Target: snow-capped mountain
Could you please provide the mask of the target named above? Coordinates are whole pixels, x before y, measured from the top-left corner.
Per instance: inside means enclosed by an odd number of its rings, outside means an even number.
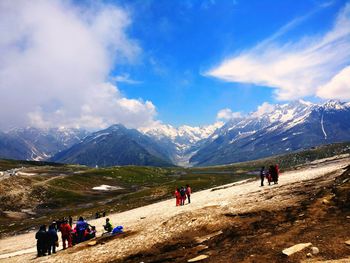
[[[87,131],[79,129],[73,129],[61,127],[60,128],[42,129],[30,127],[20,128],[12,129],[6,132],[0,132],[0,158],[6,158],[26,160],[37,160],[35,161],[45,160],[58,152],[63,150],[81,141],[88,133]]]
[[[92,165],[121,165],[126,164],[149,165],[171,165],[171,163],[184,166],[199,166],[224,164],[255,159],[337,142],[350,141],[350,103],[342,103],[338,101],[329,101],[322,104],[316,104],[300,100],[291,103],[279,105],[267,105],[250,114],[232,119],[224,124],[219,122],[212,125],[200,127],[183,126],[176,128],[170,125],[159,124],[149,128],[143,128],[138,131],[134,129],[128,129],[121,125],[114,125],[106,129],[89,134],[83,130],[61,128],[44,130],[34,128],[14,129],[7,132],[0,132],[0,158],[32,160],[50,160],[69,163],[78,163]]]
[[[205,165],[222,164],[250,160],[302,149],[319,145],[350,140],[350,104],[337,101],[329,101],[323,104],[315,104],[301,100],[292,103],[280,105],[275,105],[267,112],[261,113],[257,111],[245,117],[232,119],[214,133],[200,148],[191,158],[190,161],[193,165]]]
[[[117,125],[113,125],[106,129],[95,132],[86,137],[80,142],[65,150],[58,153],[49,160],[52,161],[66,163],[82,164],[84,165],[93,166],[136,165],[167,166],[173,166],[172,162],[167,157],[167,153],[154,141],[150,137],[145,135],[134,129],[129,129],[119,124]]]
[[[177,128],[170,125],[159,124],[159,125],[152,127],[140,129],[141,132],[155,140],[159,145],[163,147],[166,152],[168,157],[176,164],[182,165],[186,166],[190,157],[194,154],[197,148],[211,135],[219,128],[224,124],[222,122],[218,122],[211,125],[198,127],[193,127],[186,125],[181,126]]]

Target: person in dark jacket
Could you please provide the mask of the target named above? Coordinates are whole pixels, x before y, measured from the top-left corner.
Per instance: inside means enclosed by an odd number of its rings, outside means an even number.
[[[262,166],[260,171],[261,185],[262,186],[264,186],[264,182],[265,172],[265,168],[266,167]]]
[[[51,224],[47,233],[48,237],[48,255],[51,255],[51,250],[52,252],[52,253],[56,253],[56,242],[58,242],[58,237],[56,229],[54,224]]]
[[[86,229],[88,228],[88,223],[82,218],[84,217],[80,217],[76,224],[77,238],[77,243],[83,242],[84,241],[84,237]]]
[[[186,191],[184,187],[182,186],[180,189],[181,201],[181,205],[182,207],[185,203],[186,197]]]
[[[104,225],[103,226],[105,230],[109,233],[112,232],[113,228],[113,227],[111,223],[109,218],[106,218],[106,224]]]
[[[41,225],[39,230],[36,234],[35,237],[37,240],[37,255],[38,257],[45,256],[48,248],[48,235],[46,231],[46,225]]]
[[[187,184],[186,187],[186,195],[188,200],[188,204],[192,203],[191,202],[190,198],[192,193],[191,187]]]
[[[70,214],[68,219],[70,227],[72,228],[73,220],[72,216]]]

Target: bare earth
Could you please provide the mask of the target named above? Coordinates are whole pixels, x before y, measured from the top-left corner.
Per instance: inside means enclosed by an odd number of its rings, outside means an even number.
[[[259,187],[260,181],[244,181],[194,193],[191,198],[192,203],[183,207],[175,207],[175,200],[168,200],[117,214],[108,215],[113,225],[122,225],[127,233],[111,238],[97,239],[97,245],[89,246],[83,243],[65,251],[59,251],[56,255],[36,259],[34,232],[11,237],[0,240],[0,262],[27,262],[31,261],[42,262],[185,262],[202,254],[209,257],[199,262],[350,262],[350,246],[345,245],[345,241],[350,239],[350,212],[336,206],[333,200],[335,196],[333,191],[335,179],[343,174],[350,163],[350,157],[320,161],[297,170],[282,173],[278,185]],[[309,258],[306,257],[308,250],[286,259],[281,253],[283,249],[298,243],[311,242],[320,249],[320,253]],[[97,227],[98,233],[102,233],[102,228],[105,218],[89,221],[89,223]],[[333,247],[335,241],[340,247]],[[326,238],[332,239],[331,243],[327,242]],[[321,235],[325,231],[325,237]]]

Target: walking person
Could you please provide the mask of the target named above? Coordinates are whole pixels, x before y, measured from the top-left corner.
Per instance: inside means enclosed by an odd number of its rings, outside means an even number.
[[[265,166],[262,166],[260,172],[261,186],[264,186],[265,170]]]
[[[56,244],[58,241],[58,237],[56,229],[54,224],[51,224],[47,233],[48,237],[48,255],[51,255],[51,251],[53,253],[56,253]]]
[[[60,228],[62,241],[63,249],[66,249],[66,240],[67,242],[68,247],[72,247],[72,230],[69,224],[68,225],[68,220],[65,219],[63,223]]]
[[[192,203],[191,202],[191,199],[190,199],[192,191],[190,186],[187,184],[186,187],[186,195],[188,200],[188,204]]]
[[[46,225],[41,225],[38,232],[36,233],[35,237],[37,240],[37,255],[38,257],[45,256],[48,249],[48,235],[46,229]]]

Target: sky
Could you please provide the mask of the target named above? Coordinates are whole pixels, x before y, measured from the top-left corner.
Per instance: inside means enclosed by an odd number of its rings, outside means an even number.
[[[171,0],[85,1],[71,0],[33,1],[2,0],[0,4],[0,129],[23,126],[52,127],[58,126],[79,127],[94,130],[103,128],[116,123],[121,123],[131,128],[149,127],[165,124],[176,126],[185,125],[207,125],[258,110],[270,108],[274,104],[300,99],[318,102],[330,99],[350,100],[350,2],[338,0],[277,1],[273,0],[205,0],[201,1]]]

